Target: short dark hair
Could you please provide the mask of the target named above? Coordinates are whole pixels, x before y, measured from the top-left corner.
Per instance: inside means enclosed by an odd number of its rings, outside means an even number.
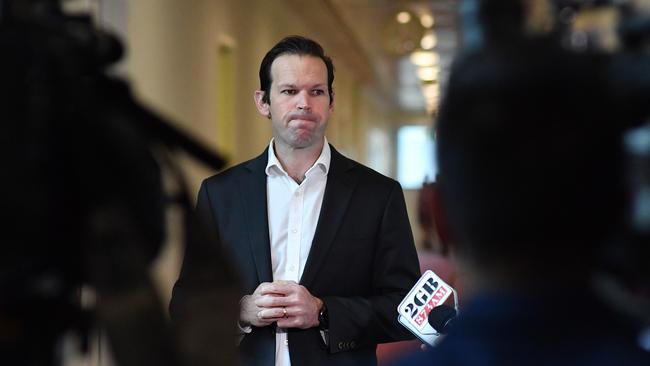
[[[267,52],[261,63],[259,72],[260,84],[260,88],[264,93],[262,100],[269,105],[270,101],[270,89],[272,81],[271,68],[273,61],[278,57],[285,54],[300,55],[307,55],[320,58],[326,65],[328,77],[328,91],[331,103],[333,99],[333,90],[332,86],[334,79],[334,66],[331,58],[326,55],[321,45],[315,41],[302,36],[293,35],[286,37],[280,41],[272,48]]]
[[[572,270],[595,266],[598,254],[597,248],[620,233],[625,200],[622,167],[622,136],[625,118],[612,104],[602,66],[607,64],[593,55],[572,55],[543,49],[537,50],[522,50],[516,58],[514,53],[486,51],[466,56],[455,65],[437,121],[438,164],[441,177],[441,198],[458,254],[478,266],[521,265],[528,271],[538,270],[553,262],[553,270]]]

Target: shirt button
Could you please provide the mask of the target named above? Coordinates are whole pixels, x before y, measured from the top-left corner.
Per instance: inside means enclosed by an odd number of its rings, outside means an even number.
[[[285,338],[284,343],[287,347],[289,343],[287,338],[286,340]]]
[[[297,230],[296,229],[292,229],[291,232],[293,233],[297,233]]]
[[[295,266],[291,265],[289,268],[290,271],[294,271],[295,270]]]

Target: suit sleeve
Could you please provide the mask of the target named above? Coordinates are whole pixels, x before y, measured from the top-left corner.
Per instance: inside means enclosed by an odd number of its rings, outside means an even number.
[[[397,306],[415,283],[420,275],[419,265],[402,190],[399,183],[395,182],[386,202],[375,245],[370,296],[349,297],[325,296],[323,300],[327,306],[329,317],[329,352],[334,353],[382,343],[414,338],[411,334],[397,322]]]

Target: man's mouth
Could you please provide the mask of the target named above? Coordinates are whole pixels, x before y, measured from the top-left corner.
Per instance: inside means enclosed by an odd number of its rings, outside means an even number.
[[[310,114],[293,114],[289,116],[289,120],[291,121],[296,120],[301,121],[299,120],[306,121],[315,122],[318,120],[316,115]]]

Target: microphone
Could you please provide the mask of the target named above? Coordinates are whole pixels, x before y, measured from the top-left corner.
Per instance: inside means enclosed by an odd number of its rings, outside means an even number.
[[[454,320],[458,313],[458,297],[456,291],[432,271],[427,270],[409,292],[397,307],[398,315],[398,322],[410,331],[423,342],[431,346],[433,346],[441,335],[446,334],[453,327]],[[454,307],[443,304],[453,294],[454,303]]]
[[[437,330],[441,334],[448,334],[454,323],[457,315],[457,311],[453,308],[447,305],[443,304],[433,308],[429,314],[428,318],[428,322],[430,326]]]

